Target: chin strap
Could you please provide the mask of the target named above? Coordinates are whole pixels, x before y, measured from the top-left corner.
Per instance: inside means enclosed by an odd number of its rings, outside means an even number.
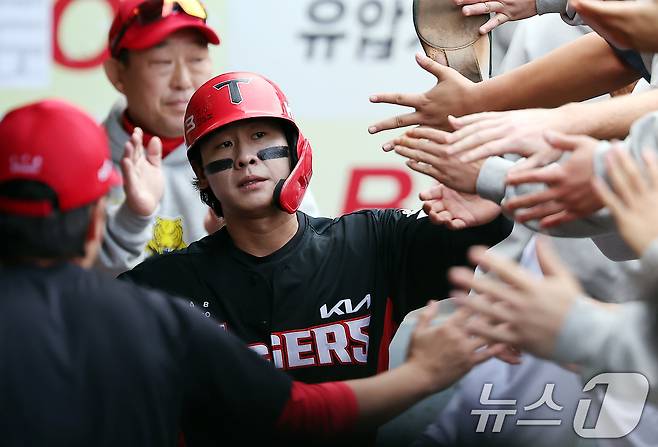
[[[284,211],[291,214],[295,213],[301,204],[305,193],[309,185],[312,174],[312,150],[309,142],[304,138],[297,144],[301,144],[301,148],[298,147],[298,160],[290,175],[285,179],[278,182],[275,188],[273,199],[274,204]]]

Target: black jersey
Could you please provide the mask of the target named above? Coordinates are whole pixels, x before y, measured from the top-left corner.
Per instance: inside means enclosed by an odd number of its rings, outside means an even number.
[[[242,338],[251,348],[298,380],[311,383],[366,377],[388,368],[388,345],[397,326],[408,312],[425,305],[428,300],[445,298],[451,290],[445,274],[450,266],[467,264],[466,251],[473,244],[494,245],[511,233],[512,223],[502,216],[483,226],[456,231],[433,225],[425,215],[401,210],[365,210],[334,219],[310,217],[298,211],[299,231],[285,246],[268,256],[256,257],[239,250],[233,243],[225,228],[182,250],[147,260],[123,276],[137,283],[160,289],[190,299],[190,305],[198,308],[224,328]]]
[[[162,296],[82,269],[69,263],[47,268],[25,267],[3,267],[0,271],[0,430],[3,446],[158,446],[175,446],[183,415],[187,423],[188,445],[218,445],[227,440],[267,437],[290,396],[291,383],[289,377],[280,373],[245,348],[242,342],[217,330],[216,324],[190,310],[187,302]]]

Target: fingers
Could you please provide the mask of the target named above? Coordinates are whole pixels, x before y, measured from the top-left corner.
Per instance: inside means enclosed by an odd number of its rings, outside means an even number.
[[[496,275],[499,279],[512,286],[518,289],[525,290],[530,290],[534,289],[536,282],[535,277],[521,267],[515,262],[504,257],[488,252],[486,248],[476,246],[469,249],[469,258],[472,263],[478,265],[487,271]],[[501,300],[513,305],[519,304],[519,300],[518,296],[514,294],[509,294],[511,295]],[[476,278],[476,281],[491,280],[486,277]]]
[[[564,205],[558,202],[554,201],[549,202],[540,204],[522,212],[518,212],[514,215],[514,219],[520,223],[522,223],[533,220],[540,220],[546,217],[564,211]]]
[[[563,210],[555,214],[542,218],[539,223],[541,228],[550,228],[554,227],[570,222],[574,221],[582,217],[567,210]]]
[[[457,298],[458,305],[465,306],[477,314],[481,314],[493,320],[502,322],[509,321],[511,310],[502,306],[495,306],[493,302],[482,295],[466,295]]]
[[[438,164],[437,157],[431,154],[421,150],[412,149],[404,146],[396,145],[395,148],[395,153],[402,156],[418,162],[420,162],[431,165]]]
[[[369,100],[373,103],[385,103],[415,108],[422,104],[422,94],[389,93],[383,93],[370,96]]]
[[[517,146],[513,145],[509,139],[499,139],[498,140],[494,140],[481,145],[473,150],[466,153],[459,158],[459,160],[465,163],[469,163],[485,159],[492,156],[501,156],[510,153],[518,153]]]
[[[431,321],[436,315],[438,311],[438,302],[430,300],[422,311],[418,317],[417,321],[416,330],[421,330],[425,329],[430,326]]]
[[[631,163],[627,160],[623,160],[626,154],[614,147],[606,156],[609,177],[617,196],[621,199],[624,204],[630,204],[636,195],[637,182],[631,180]]]
[[[420,163],[414,160],[407,160],[406,165],[411,169],[422,174],[429,176],[440,182],[441,182],[443,177],[440,171],[436,169],[432,166],[424,163]]]
[[[425,152],[435,156],[443,156],[447,154],[447,148],[430,140],[422,138],[423,139],[413,138],[404,135],[394,140],[395,148],[399,146],[413,149]]]
[[[544,138],[546,142],[555,148],[564,151],[574,151],[580,147],[589,144],[596,144],[597,140],[587,136],[579,135],[570,135],[552,130],[546,130],[544,134]]]
[[[563,168],[560,165],[554,164],[530,170],[516,171],[508,174],[507,179],[507,185],[515,185],[527,183],[546,183],[548,184],[557,182],[563,180],[566,175]]]
[[[149,142],[147,148],[146,153],[146,157],[149,163],[154,166],[160,166],[162,159],[162,152],[163,148],[161,139],[155,135]]]
[[[515,197],[512,198],[505,202],[504,208],[511,212],[521,208],[530,208],[559,198],[559,194],[557,188],[549,188],[535,193],[531,193]]]
[[[561,277],[562,278],[567,278],[571,281],[572,275],[560,259],[547,238],[541,236],[536,239],[536,249],[538,261],[544,275]]]
[[[623,202],[618,198],[601,178],[595,177],[592,181],[592,185],[595,193],[598,197],[610,211],[617,221],[623,216],[626,208]]]
[[[497,300],[505,302],[513,306],[519,306],[522,300],[516,291],[505,282],[483,276],[476,278],[471,270],[460,267],[456,267],[449,270],[449,280],[454,284],[464,290],[470,290],[472,289],[481,294],[485,294]],[[514,282],[521,281],[525,278],[512,278]],[[498,268],[494,262],[494,269]]]
[[[474,335],[483,337],[489,340],[500,343],[515,345],[519,345],[519,338],[509,325],[501,324],[496,325],[494,324],[479,320],[474,321],[469,323],[466,328],[468,332]]]
[[[419,197],[421,201],[437,200],[443,198],[443,185],[439,184],[436,184],[427,190],[420,193]]]
[[[509,16],[502,12],[498,12],[483,25],[480,27],[479,32],[482,36],[483,35],[487,34],[497,27],[510,20]]]
[[[556,149],[543,149],[527,158],[520,161],[510,168],[509,173],[518,172],[520,171],[534,169],[545,166],[558,160],[562,156],[563,152]]]
[[[440,212],[432,212],[428,213],[428,217],[433,224],[441,226],[450,225],[453,219],[453,217],[451,213],[447,211],[442,211]]]
[[[488,120],[501,117],[504,112],[480,112],[466,115],[459,117],[455,117],[451,115],[448,117],[449,121],[456,129],[460,129],[468,125],[476,122]]]
[[[453,136],[453,143],[449,151],[450,154],[456,154],[470,150],[476,149],[480,146],[488,142],[502,138],[507,135],[507,131],[503,127],[497,126],[486,127],[486,124],[482,124],[480,123],[467,126],[455,132]],[[472,128],[474,131],[468,133]]]
[[[389,130],[414,125],[422,124],[421,120],[422,116],[418,111],[406,114],[396,116],[379,122],[369,127],[367,131],[371,134],[374,134],[384,130]],[[376,102],[387,102],[385,101],[373,101]]]
[[[453,139],[451,133],[441,130],[430,127],[417,127],[408,131],[407,131],[406,135],[409,137],[419,139],[427,139],[432,141],[438,144],[447,144],[451,143]]]
[[[464,16],[469,16],[489,14],[493,12],[498,13],[503,12],[505,7],[501,2],[497,1],[486,1],[462,7],[462,12]]]
[[[464,220],[457,218],[453,218],[446,223],[447,227],[451,230],[457,231],[460,230],[464,229],[468,226]]]
[[[453,0],[453,4],[454,2],[455,6],[459,6],[470,5],[480,3],[483,1],[481,0]]]
[[[658,189],[658,160],[655,153],[652,149],[644,149],[642,155],[644,161],[646,165],[646,170],[649,178],[650,184],[653,189]]]
[[[638,165],[624,148],[620,146],[616,146],[614,150],[619,165],[627,183],[630,187],[630,191],[633,197],[637,197],[637,195],[645,193],[647,188],[647,183]]]
[[[471,82],[454,69],[440,64],[422,53],[416,53],[416,60],[420,67],[436,77],[438,82],[445,81],[451,78],[460,78],[461,81]]]

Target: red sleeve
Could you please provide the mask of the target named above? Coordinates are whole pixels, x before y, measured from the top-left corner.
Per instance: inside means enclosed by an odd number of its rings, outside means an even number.
[[[358,415],[358,404],[355,394],[349,386],[341,382],[331,382],[320,384],[307,384],[295,381],[292,385],[290,397],[283,410],[276,424],[277,431],[282,435],[291,434],[297,436],[311,435],[328,437],[348,433],[355,427]]]

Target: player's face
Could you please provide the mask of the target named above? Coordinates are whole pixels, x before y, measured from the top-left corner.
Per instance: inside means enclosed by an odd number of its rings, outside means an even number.
[[[149,49],[138,51],[131,51],[127,65],[121,65],[119,74],[123,92],[127,99],[129,112],[132,119],[148,131],[160,136],[171,137],[179,137],[183,135],[184,114],[188,102],[195,90],[211,77],[212,67],[206,40],[195,30],[183,29],[172,34],[163,42]]]
[[[254,119],[241,121],[222,128],[210,136],[200,147],[202,163],[205,171],[203,182],[210,186],[214,194],[221,203],[224,215],[227,219],[232,215],[238,215],[243,217],[268,215],[277,209],[272,204],[275,187],[279,180],[287,178],[290,173],[290,163],[288,143],[280,123],[273,119]]]

